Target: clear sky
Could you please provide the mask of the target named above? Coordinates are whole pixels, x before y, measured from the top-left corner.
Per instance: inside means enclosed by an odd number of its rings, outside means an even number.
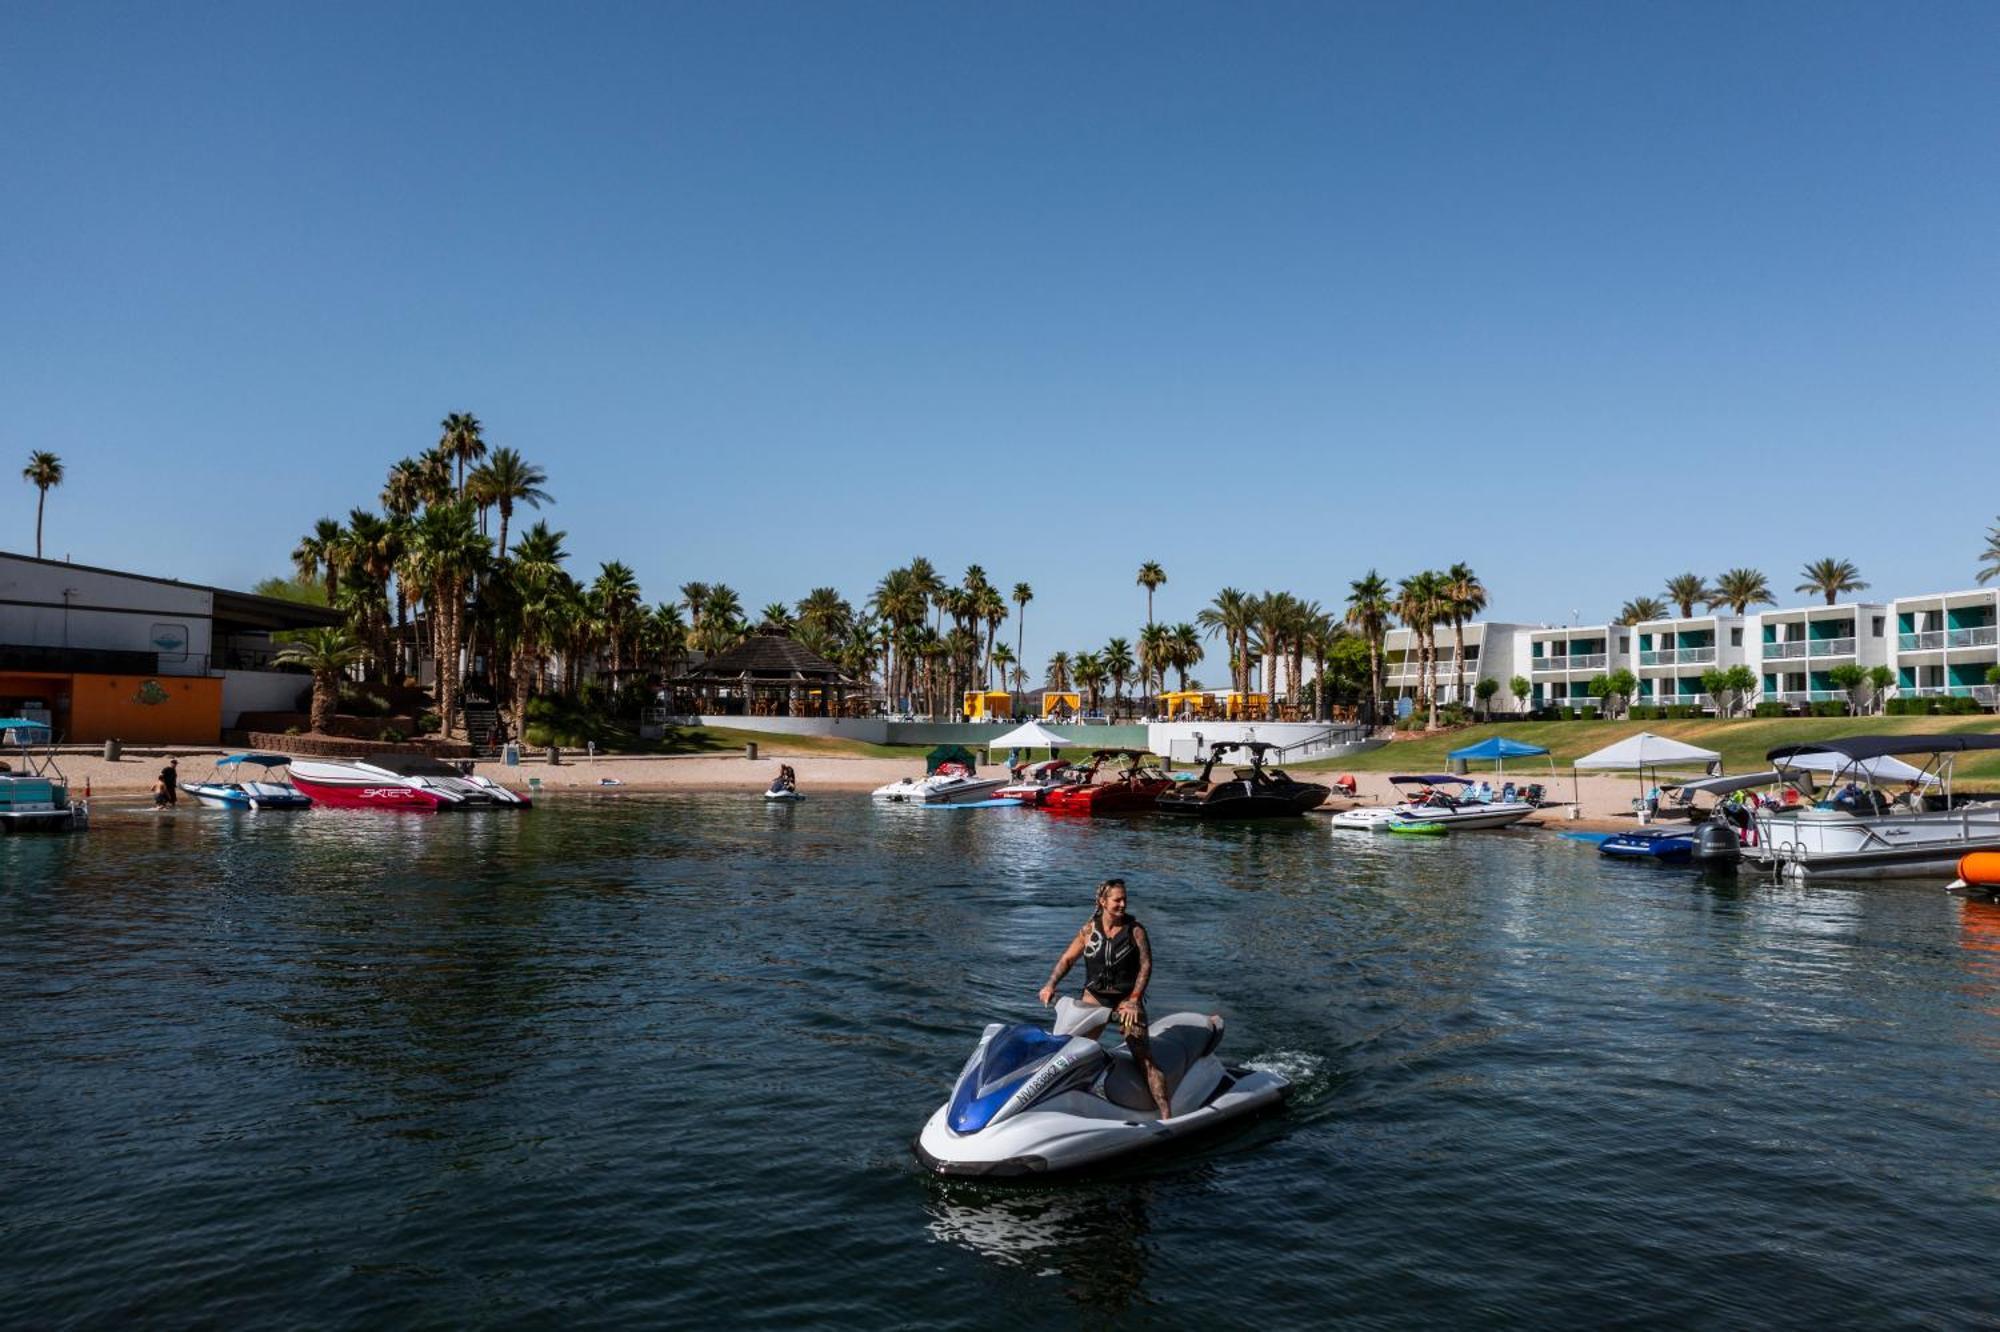
[[[1808,558],[1850,557],[1885,595],[1967,586],[1994,515],[2000,382],[2000,6],[1981,4],[709,4],[13,4],[0,8],[0,446],[14,478],[31,448],[61,453],[69,478],[50,498],[48,551],[83,561],[240,586],[277,571],[312,519],[373,502],[389,464],[434,442],[442,415],[464,409],[545,469],[580,572],[622,557],[656,600],[687,579],[730,582],[751,608],[828,582],[857,597],[911,555],[1033,584],[1027,656],[1096,645],[1143,620],[1137,564],[1163,562],[1162,618],[1186,618],[1224,583],[1340,602],[1352,577],[1470,561],[1505,619],[1599,619],[1683,569],[1760,566],[1785,593]],[[31,549],[34,489],[14,479],[0,493],[0,548]]]

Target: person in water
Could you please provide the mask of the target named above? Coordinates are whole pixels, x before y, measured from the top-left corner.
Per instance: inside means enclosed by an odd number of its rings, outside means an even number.
[[[1150,1056],[1143,998],[1152,967],[1149,939],[1143,924],[1127,914],[1127,893],[1123,879],[1106,879],[1097,890],[1095,911],[1068,945],[1038,997],[1045,1006],[1054,1003],[1057,985],[1081,957],[1085,962],[1086,978],[1082,1001],[1086,1005],[1112,1008],[1126,1039],[1127,1047],[1144,1078],[1162,1120],[1171,1117],[1166,1081]]]

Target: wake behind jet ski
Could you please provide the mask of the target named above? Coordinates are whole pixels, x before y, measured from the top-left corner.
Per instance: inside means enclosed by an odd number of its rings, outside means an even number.
[[[989,1024],[944,1104],[929,1118],[911,1147],[924,1166],[941,1175],[999,1178],[1036,1175],[1080,1169],[1172,1143],[1276,1104],[1290,1088],[1288,1080],[1275,1072],[1225,1065],[1215,1053],[1224,1032],[1221,1017],[1176,1012],[1151,1024],[1148,1034],[1152,1058],[1168,1084],[1172,1116],[1162,1121],[1128,1050],[1106,1048],[1097,1037],[1113,1017],[1111,1008],[1082,1004],[1066,996],[1057,1000],[1055,1022],[1048,1032],[1033,1024]]]

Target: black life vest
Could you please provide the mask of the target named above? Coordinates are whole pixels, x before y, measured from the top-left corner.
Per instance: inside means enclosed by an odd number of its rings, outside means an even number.
[[[1135,932],[1141,927],[1136,919],[1127,915],[1124,927],[1116,937],[1108,938],[1101,932],[1097,917],[1093,916],[1085,948],[1086,990],[1102,1001],[1120,1001],[1130,994],[1137,984],[1141,958]]]

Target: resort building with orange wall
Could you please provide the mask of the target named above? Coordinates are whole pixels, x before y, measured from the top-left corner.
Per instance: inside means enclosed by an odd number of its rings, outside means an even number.
[[[95,743],[112,739],[130,743],[213,744],[245,712],[293,710],[310,677],[276,665],[273,632],[340,623],[340,616],[322,608],[162,578],[0,552],[0,715],[24,715],[48,722],[58,743]]]

